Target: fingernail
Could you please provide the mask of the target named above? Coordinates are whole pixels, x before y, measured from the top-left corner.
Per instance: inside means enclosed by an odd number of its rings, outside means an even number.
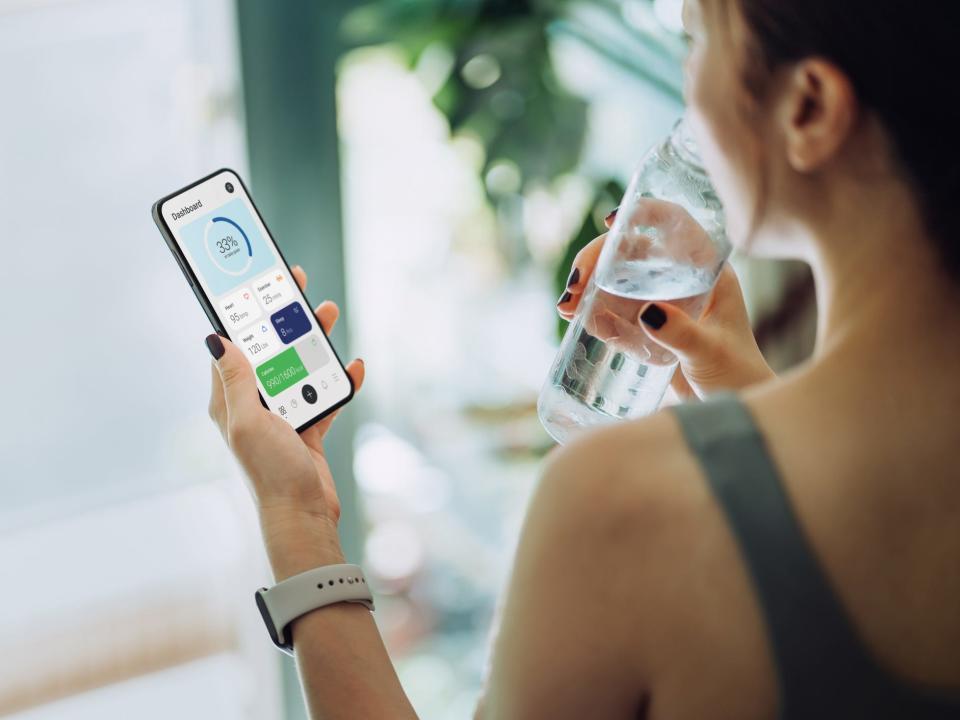
[[[566,285],[567,288],[569,288],[578,282],[580,277],[580,273],[579,268],[574,268],[574,269],[569,276]]]
[[[565,292],[560,298],[557,303],[558,307],[559,306],[569,301],[572,297],[571,292]]]
[[[667,319],[666,312],[656,304],[651,304],[645,309],[641,315],[641,320],[646,324],[656,330],[659,330],[665,323]]]
[[[605,222],[610,222],[615,218],[617,213],[619,209],[619,206],[615,208],[605,217]]]
[[[225,353],[225,349],[219,335],[215,334],[210,334],[205,339],[205,343],[210,353],[215,360],[219,360]]]

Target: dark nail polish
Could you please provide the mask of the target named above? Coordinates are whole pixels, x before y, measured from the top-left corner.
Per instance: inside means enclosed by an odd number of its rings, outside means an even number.
[[[605,217],[605,222],[610,222],[615,218],[617,213],[619,209],[619,206],[615,208]]]
[[[210,334],[205,339],[206,346],[215,360],[219,360],[226,352],[220,337],[216,334]]]
[[[569,288],[578,282],[580,277],[580,272],[579,268],[574,268],[570,275],[566,284],[566,287]]]
[[[557,304],[558,306],[563,304],[569,301],[572,297],[571,292],[564,292],[564,293],[559,300]]]
[[[656,330],[659,330],[665,324],[667,317],[663,309],[656,304],[652,304],[645,309],[641,316],[641,320],[646,324]]]

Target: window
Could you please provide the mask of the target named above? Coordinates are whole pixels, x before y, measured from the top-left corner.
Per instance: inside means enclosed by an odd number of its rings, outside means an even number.
[[[7,302],[3,368],[4,413],[0,417],[0,560],[19,590],[0,601],[0,714],[32,720],[66,717],[276,718],[280,707],[278,666],[251,599],[254,582],[267,579],[250,504],[205,410],[209,373],[202,340],[209,328],[149,217],[150,201],[215,167],[245,165],[232,3],[227,0],[82,0],[47,2],[23,0],[0,7],[0,85],[5,93],[0,127],[0,235],[4,256],[0,273]]]

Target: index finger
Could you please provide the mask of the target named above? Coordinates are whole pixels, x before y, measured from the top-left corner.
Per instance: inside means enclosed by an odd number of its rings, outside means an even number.
[[[567,290],[573,295],[579,294],[583,292],[592,273],[595,268],[608,233],[603,233],[584,246],[577,254],[573,260],[571,273],[580,271],[576,282],[568,286]]]
[[[293,276],[301,291],[305,291],[308,279],[306,272],[300,265],[295,265],[290,268]]]
[[[211,388],[208,409],[209,415],[217,426],[223,436],[225,437],[226,421],[226,407],[221,378],[215,363],[211,361]]]

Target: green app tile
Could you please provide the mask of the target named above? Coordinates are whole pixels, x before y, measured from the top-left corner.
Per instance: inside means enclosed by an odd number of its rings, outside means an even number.
[[[268,395],[272,397],[277,395],[306,377],[308,373],[300,357],[295,349],[291,347],[256,368],[256,372]]]

